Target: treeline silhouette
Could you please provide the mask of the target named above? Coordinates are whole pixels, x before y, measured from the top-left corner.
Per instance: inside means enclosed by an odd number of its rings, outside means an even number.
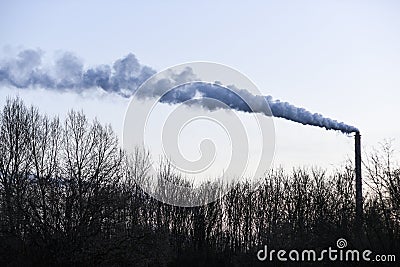
[[[178,207],[165,204],[153,199],[138,186],[136,181],[146,179],[151,161],[149,154],[144,150],[137,149],[133,155],[126,155],[119,147],[117,138],[110,126],[105,126],[96,121],[89,121],[83,113],[71,111],[63,121],[40,114],[37,108],[26,106],[20,98],[8,99],[0,115],[0,266],[23,266],[44,265],[73,266],[189,266],[253,266],[261,263],[257,261],[256,252],[267,244],[272,249],[322,249],[330,246],[334,247],[338,238],[346,238],[349,247],[370,249],[375,253],[395,253],[400,247],[400,169],[393,165],[391,146],[387,144],[379,151],[368,156],[364,163],[364,218],[361,231],[355,227],[354,171],[351,162],[329,175],[323,169],[295,169],[290,173],[280,169],[273,170],[263,176],[258,188],[254,191],[250,182],[243,181],[234,186],[225,196],[209,204],[193,208]],[[183,178],[175,174],[171,165],[165,161],[160,164],[157,175],[182,184]]]

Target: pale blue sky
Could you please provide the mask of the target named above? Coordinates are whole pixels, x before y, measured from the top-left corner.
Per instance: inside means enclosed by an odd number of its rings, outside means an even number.
[[[139,4],[132,1],[1,1],[0,6],[0,47],[2,56],[19,48],[39,48],[50,55],[59,50],[75,52],[87,65],[110,63],[132,51],[142,63],[158,70],[184,62],[196,60],[214,61],[236,68],[251,78],[263,93],[358,127],[363,137],[363,143],[367,149],[386,138],[395,138],[398,149],[400,141],[400,129],[398,122],[400,91],[400,7],[399,1],[259,1],[236,4],[231,1],[203,1],[199,3],[184,1],[169,1],[159,4],[155,1],[143,1]],[[353,140],[338,133],[281,120],[275,120],[277,139],[276,163],[287,165],[307,165],[336,166],[348,156],[352,157]],[[29,103],[34,103],[47,112],[62,113],[70,107],[83,108],[87,113],[111,123],[119,131],[126,101],[119,100],[82,98],[72,95],[59,96],[49,92],[23,92],[19,93]],[[0,92],[0,104],[4,103],[6,94],[12,94],[14,90],[8,89]],[[63,104],[57,103],[56,99],[64,100]],[[103,108],[99,109],[99,103],[103,103]]]

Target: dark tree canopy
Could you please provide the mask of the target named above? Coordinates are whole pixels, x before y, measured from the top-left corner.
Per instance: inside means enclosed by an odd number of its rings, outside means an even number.
[[[241,182],[222,198],[210,204],[194,208],[174,207],[154,200],[136,185],[135,181],[148,179],[148,170],[151,160],[148,152],[139,148],[131,155],[126,155],[119,146],[117,138],[110,126],[100,124],[97,120],[89,121],[83,113],[71,111],[64,121],[42,115],[35,107],[27,107],[20,98],[8,99],[0,115],[0,265],[42,265],[85,265],[170,266],[257,266],[256,251],[265,245],[285,249],[318,248],[330,246],[340,237],[345,237],[353,248],[371,248],[376,252],[398,251],[400,246],[400,169],[392,165],[390,145],[384,145],[383,151],[370,155],[365,163],[365,186],[367,194],[364,201],[365,211],[362,233],[355,233],[353,228],[355,220],[354,171],[350,163],[331,174],[319,169],[296,169],[291,173],[278,169],[265,174],[259,187],[253,192],[250,182]],[[185,183],[184,179],[175,173],[168,162],[164,160],[159,167],[158,176],[180,183]]]

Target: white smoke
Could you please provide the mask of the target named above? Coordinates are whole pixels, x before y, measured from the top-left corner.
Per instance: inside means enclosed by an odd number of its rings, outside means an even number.
[[[79,92],[89,88],[98,87],[107,92],[113,92],[126,97],[132,96],[141,84],[156,72],[148,66],[141,65],[133,54],[129,54],[123,58],[117,60],[111,65],[101,65],[91,68],[84,69],[84,63],[73,54],[66,52],[56,59],[52,66],[43,66],[43,51],[29,49],[20,52],[15,58],[0,60],[0,84],[9,85],[19,88],[44,88],[52,90],[73,90]],[[163,96],[160,101],[171,104],[182,103],[199,95],[218,100],[224,104],[219,107],[214,104],[210,106],[211,101],[203,101],[199,99],[189,102],[210,110],[222,108],[226,105],[235,110],[247,112],[263,112],[264,115],[277,117],[307,125],[317,126],[330,130],[337,130],[345,133],[358,132],[357,128],[306,110],[295,106],[289,103],[275,100],[270,96],[264,96],[254,95],[244,89],[239,89],[232,85],[225,87],[217,82],[211,84],[202,82],[196,76],[191,69],[187,68],[180,73],[173,74],[167,79],[158,80],[156,84],[141,92],[146,92],[139,97],[161,97],[157,89],[159,84],[167,85],[173,89]],[[272,114],[261,108],[266,102],[269,104]]]

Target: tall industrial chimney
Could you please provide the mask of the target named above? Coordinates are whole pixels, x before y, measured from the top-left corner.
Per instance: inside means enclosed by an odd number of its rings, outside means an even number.
[[[356,198],[356,222],[361,225],[363,214],[363,206],[362,187],[361,166],[361,136],[359,132],[356,132],[355,137],[355,176]]]

